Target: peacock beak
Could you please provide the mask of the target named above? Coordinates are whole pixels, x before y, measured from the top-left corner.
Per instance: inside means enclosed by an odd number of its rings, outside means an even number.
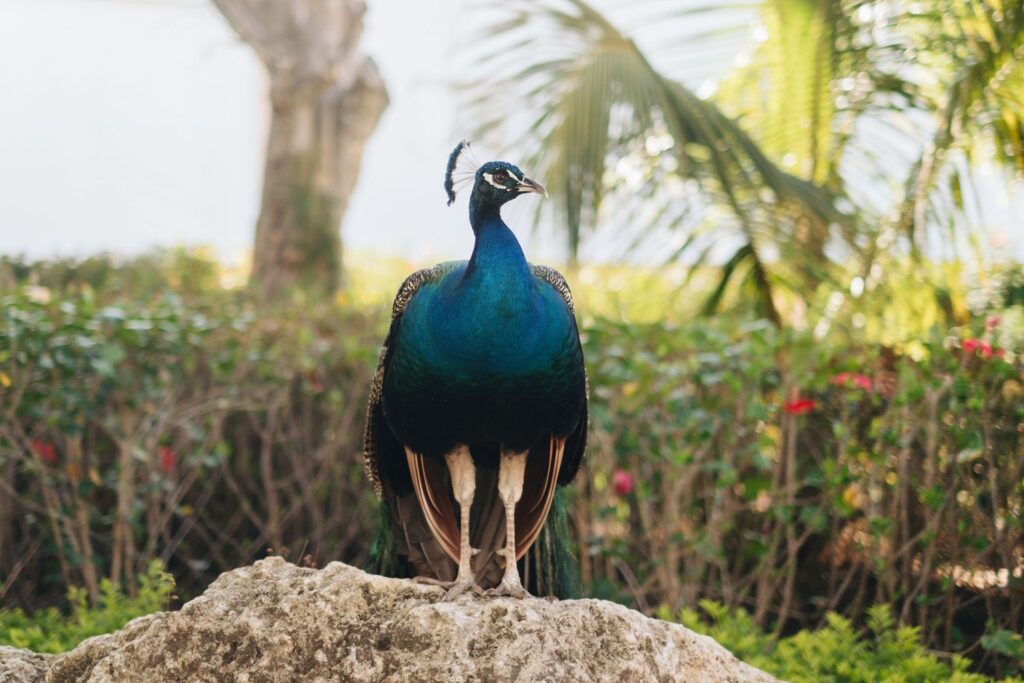
[[[548,194],[546,190],[542,185],[527,177],[524,177],[517,187],[519,194],[528,193],[535,193],[543,195],[544,197],[548,197]]]

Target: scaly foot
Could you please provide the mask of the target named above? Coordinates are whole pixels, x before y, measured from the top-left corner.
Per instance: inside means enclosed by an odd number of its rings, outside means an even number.
[[[471,576],[466,579],[456,579],[449,588],[442,600],[445,602],[449,602],[453,601],[459,596],[468,590],[477,595],[483,595],[484,591],[479,585],[475,583],[475,578]]]
[[[413,580],[417,583],[428,585],[438,586],[447,590],[442,600],[447,602],[453,600],[468,590],[477,595],[484,595],[484,590],[476,584],[473,576],[462,579],[457,578],[453,581],[446,581],[428,577],[417,576]]]
[[[490,597],[495,597],[506,596],[518,599],[530,598],[530,594],[526,591],[518,580],[511,580],[506,576],[499,585],[494,588],[487,590],[485,594]]]

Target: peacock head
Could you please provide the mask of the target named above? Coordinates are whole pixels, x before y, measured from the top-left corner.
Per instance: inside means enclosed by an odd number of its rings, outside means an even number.
[[[448,196],[448,205],[452,204],[455,198],[456,184],[466,182],[472,177],[473,186],[470,203],[478,208],[485,206],[498,207],[520,195],[528,193],[536,193],[548,196],[543,186],[528,177],[516,166],[504,161],[490,161],[481,165],[474,171],[457,171],[457,165],[464,152],[468,150],[469,142],[462,141],[450,155],[445,180],[445,189]],[[455,180],[460,173],[463,179]]]
[[[471,201],[497,206],[501,206],[512,199],[523,194],[536,193],[548,196],[543,186],[529,178],[515,165],[502,161],[492,161],[483,164],[476,172],[475,181],[471,197]]]

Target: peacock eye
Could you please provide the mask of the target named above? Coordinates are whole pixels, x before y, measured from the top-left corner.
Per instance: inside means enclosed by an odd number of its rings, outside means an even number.
[[[501,183],[505,183],[509,178],[507,171],[500,170],[495,173],[493,177],[496,182]]]

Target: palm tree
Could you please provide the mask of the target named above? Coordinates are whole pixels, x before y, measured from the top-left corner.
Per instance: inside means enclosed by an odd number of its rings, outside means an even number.
[[[1020,164],[1021,44],[1021,8],[996,0],[959,0],[953,15],[938,1],[907,6],[875,0],[766,0],[746,4],[740,29],[746,31],[751,15],[759,20],[742,65],[718,84],[713,99],[703,99],[652,63],[636,43],[584,0],[529,0],[516,4],[491,27],[480,64],[489,77],[470,88],[484,133],[500,126],[516,129],[512,144],[536,150],[532,162],[550,181],[572,261],[585,231],[597,224],[603,202],[610,198],[616,216],[628,216],[639,236],[673,229],[685,237],[672,255],[700,263],[710,254],[725,265],[706,308],[716,307],[734,281],[747,284],[757,295],[761,312],[778,323],[780,290],[809,292],[829,273],[829,254],[859,258],[864,270],[888,242],[899,216],[904,226],[921,224],[922,206],[933,206],[944,152],[955,145],[968,149],[981,129],[1008,161]],[[717,18],[709,26],[735,24],[735,4],[656,14],[660,33],[674,22],[681,36],[697,14]],[[908,134],[925,115],[937,116],[936,136],[930,146]],[[688,43],[691,60],[708,53],[708,43]],[[929,61],[953,54],[953,67],[936,70]],[[892,179],[908,178],[906,195],[891,192]]]
[[[715,307],[733,280],[751,284],[763,315],[780,322],[775,291],[781,281],[820,276],[816,262],[797,256],[811,242],[819,252],[833,226],[852,227],[852,221],[835,209],[834,195],[822,186],[781,169],[736,121],[674,79],[658,71],[634,41],[583,0],[534,0],[514,5],[509,19],[492,26],[479,70],[491,76],[476,85],[474,105],[488,129],[509,118],[522,123],[513,145],[535,150],[530,165],[541,168],[551,184],[559,218],[566,231],[570,260],[575,260],[584,231],[593,227],[606,195],[615,194],[616,214],[635,217],[652,204],[657,206],[644,229],[686,227],[687,239],[673,252],[676,257],[693,254],[696,260],[727,250],[722,277],[707,306]]]

